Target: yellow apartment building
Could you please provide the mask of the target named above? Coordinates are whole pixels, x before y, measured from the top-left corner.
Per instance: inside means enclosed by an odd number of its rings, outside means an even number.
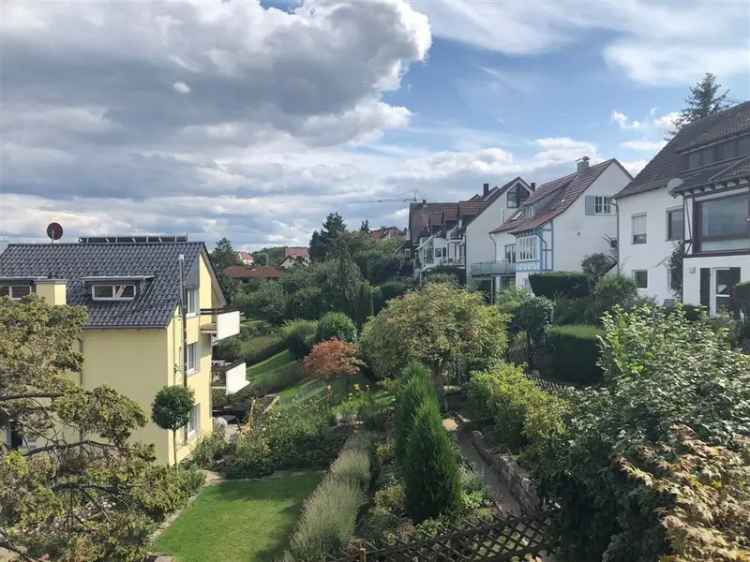
[[[93,237],[81,238],[78,243],[10,244],[0,256],[0,295],[18,299],[33,291],[50,303],[86,306],[89,317],[80,343],[84,360],[80,384],[87,388],[108,385],[137,402],[149,416],[154,395],[164,386],[185,384],[194,391],[195,404],[189,425],[177,434],[177,462],[186,457],[200,438],[212,432],[211,378],[212,348],[215,343],[239,333],[240,313],[226,309],[226,302],[203,243],[188,241],[186,237]],[[150,421],[145,427],[135,432],[131,439],[154,445],[159,462],[174,464],[172,432],[163,430]],[[244,371],[245,365],[236,365],[236,369]]]

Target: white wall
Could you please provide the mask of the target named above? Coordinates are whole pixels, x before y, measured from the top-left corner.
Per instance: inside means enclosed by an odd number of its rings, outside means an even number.
[[[225,391],[226,395],[234,394],[249,384],[246,374],[246,364],[243,362],[226,371],[225,375],[226,375]]]
[[[741,268],[740,277],[740,282],[750,282],[750,255],[721,256],[703,256],[689,257],[685,258],[683,265],[683,301],[685,304],[700,305],[700,268],[707,268],[713,269],[718,268]],[[714,304],[712,301],[711,306],[711,313],[714,313]],[[712,276],[712,285],[714,284],[714,280]]]
[[[517,185],[524,186],[523,182],[515,182],[512,187],[500,196],[468,225],[465,232],[466,248],[467,281],[470,281],[471,273],[471,264],[486,262],[501,261],[505,258],[502,248],[498,248],[499,258],[496,254],[495,246],[489,233],[507,220],[518,209],[507,209],[507,193]],[[508,243],[514,243],[509,234],[510,239]]]
[[[639,290],[640,295],[655,299],[660,305],[667,299],[676,298],[669,287],[669,259],[678,242],[667,240],[667,210],[682,209],[682,198],[673,198],[664,188],[618,199],[619,225],[619,270],[622,275],[632,278],[634,270],[648,270],[648,288]],[[646,213],[646,228],[647,244],[633,244],[632,234],[632,216]]]
[[[552,267],[554,271],[580,271],[582,261],[586,256],[597,253],[611,254],[611,249],[607,237],[614,239],[617,235],[617,216],[615,211],[610,215],[586,215],[585,197],[594,195],[613,196],[627,185],[632,180],[617,164],[612,163],[584,193],[580,195],[576,202],[561,215],[553,220],[553,260]]]

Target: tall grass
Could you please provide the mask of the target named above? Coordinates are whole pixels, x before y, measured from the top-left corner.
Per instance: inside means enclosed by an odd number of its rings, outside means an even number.
[[[331,466],[328,474],[312,495],[307,500],[296,530],[292,537],[289,550],[284,559],[288,561],[318,561],[341,551],[348,543],[354,532],[359,509],[366,501],[366,492],[369,486],[371,477],[370,449],[371,441],[367,435],[355,434],[347,442],[338,457]]]

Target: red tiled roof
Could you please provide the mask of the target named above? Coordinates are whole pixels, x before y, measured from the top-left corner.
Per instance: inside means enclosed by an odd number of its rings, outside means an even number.
[[[279,268],[271,266],[259,266],[251,268],[239,265],[226,267],[223,272],[228,277],[235,279],[256,279],[263,280],[280,278],[283,272]]]
[[[309,252],[307,247],[285,247],[284,257],[303,258],[309,256]]]

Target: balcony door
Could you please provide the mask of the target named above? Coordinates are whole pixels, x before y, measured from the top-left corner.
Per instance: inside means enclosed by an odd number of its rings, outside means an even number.
[[[701,294],[702,292],[701,304],[708,307],[712,316],[722,313],[729,313],[731,310],[731,301],[733,290],[740,281],[741,269],[736,267],[731,268],[701,268]]]

